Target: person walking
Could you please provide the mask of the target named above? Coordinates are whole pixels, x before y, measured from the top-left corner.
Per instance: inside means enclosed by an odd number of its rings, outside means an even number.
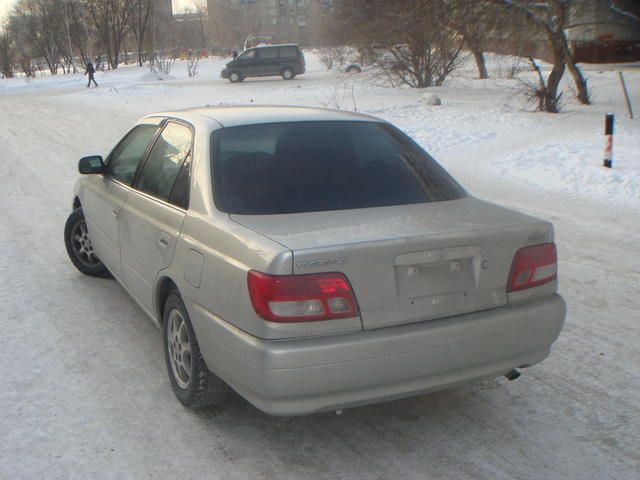
[[[88,74],[89,78],[88,85],[87,83],[87,88],[90,88],[92,80],[96,87],[98,87],[98,85],[94,78],[95,70],[94,65],[90,62],[88,62],[86,66],[85,74],[84,75]]]

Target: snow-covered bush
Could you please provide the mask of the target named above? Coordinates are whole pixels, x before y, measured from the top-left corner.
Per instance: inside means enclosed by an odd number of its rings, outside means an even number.
[[[151,73],[156,75],[159,80],[161,80],[169,76],[176,59],[175,55],[168,55],[158,56],[154,55],[149,62],[149,66]]]
[[[333,66],[341,68],[347,63],[348,57],[350,53],[350,49],[346,47],[324,47],[317,50],[318,57],[328,70],[331,70],[335,67]]]
[[[440,97],[434,93],[427,93],[423,95],[423,102],[428,105],[433,106],[438,106],[442,105],[442,101]]]
[[[196,77],[198,74],[199,61],[200,59],[198,55],[191,55],[191,53],[188,59],[187,58],[187,63],[186,63],[188,75],[191,78]]]

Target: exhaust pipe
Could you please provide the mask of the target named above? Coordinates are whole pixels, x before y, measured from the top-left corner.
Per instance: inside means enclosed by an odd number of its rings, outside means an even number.
[[[516,369],[512,369],[512,370],[505,374],[504,376],[510,381],[512,381],[518,379],[521,375],[521,373]]]

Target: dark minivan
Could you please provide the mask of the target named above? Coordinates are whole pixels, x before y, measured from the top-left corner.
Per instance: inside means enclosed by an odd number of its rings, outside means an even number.
[[[221,77],[228,79],[232,82],[240,82],[249,77],[275,76],[280,75],[286,80],[291,80],[297,75],[305,73],[305,61],[304,56],[299,46],[292,44],[286,44],[282,45],[275,45],[263,46],[247,49],[235,59],[225,65],[221,73]]]

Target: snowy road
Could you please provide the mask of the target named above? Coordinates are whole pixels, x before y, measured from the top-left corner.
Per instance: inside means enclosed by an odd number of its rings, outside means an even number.
[[[635,479],[640,471],[640,203],[636,189],[640,166],[640,123],[621,121],[620,132],[630,132],[620,142],[620,172],[627,172],[626,180],[593,180],[596,170],[575,182],[575,173],[528,164],[522,160],[535,151],[538,165],[551,157],[554,144],[569,166],[573,148],[582,159],[591,142],[600,145],[601,111],[575,109],[559,119],[495,107],[496,91],[461,86],[442,89],[445,107],[436,112],[416,104],[419,94],[362,87],[358,94],[359,108],[393,120],[429,147],[473,194],[554,221],[559,249],[561,290],[570,308],[565,328],[547,361],[527,370],[517,382],[496,379],[416,398],[344,411],[344,415],[322,414],[298,418],[268,418],[235,395],[224,408],[190,412],[174,399],[165,371],[159,331],[115,281],[83,278],[67,260],[62,239],[63,224],[69,212],[77,159],[85,153],[104,153],[140,115],[160,109],[221,102],[292,103],[315,105],[334,90],[334,77],[318,73],[293,82],[259,81],[235,85],[210,80],[161,86],[135,82],[114,95],[106,87],[91,92],[68,86],[0,92],[0,375],[0,479],[172,478],[259,479]],[[596,97],[610,80],[592,81]],[[640,75],[629,81],[640,98]],[[606,182],[620,183],[623,193]],[[601,108],[620,107],[618,100]]]

